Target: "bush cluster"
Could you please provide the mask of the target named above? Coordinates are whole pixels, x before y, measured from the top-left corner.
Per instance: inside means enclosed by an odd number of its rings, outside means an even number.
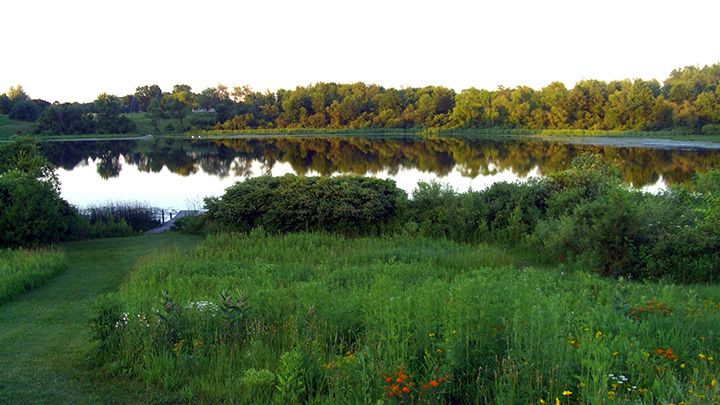
[[[586,155],[574,160],[570,168],[542,179],[521,183],[498,183],[481,192],[458,193],[436,184],[421,184],[409,200],[405,230],[416,229],[419,234],[435,237],[444,237],[463,242],[499,242],[524,245],[553,261],[580,263],[606,276],[636,278],[666,278],[680,282],[703,282],[717,280],[720,276],[720,226],[720,172],[701,173],[693,184],[654,195],[626,188],[621,183],[617,168],[603,164],[597,156]]]
[[[355,176],[323,177],[299,177],[290,174],[280,177],[263,176],[239,182],[227,189],[223,197],[206,199],[207,219],[234,231],[247,231],[260,226],[269,232],[324,231],[355,235],[378,233],[389,228],[393,220],[398,217],[406,199],[405,193],[396,187],[394,181]]]
[[[619,167],[604,163],[597,155],[582,155],[574,160],[569,169],[551,174],[545,178],[513,183],[497,183],[484,190],[461,193],[437,183],[420,183],[409,199],[389,181],[358,177],[306,178],[291,176],[248,179],[229,188],[222,198],[206,200],[208,214],[204,220],[197,218],[190,229],[197,230],[202,220],[206,229],[246,231],[260,226],[269,232],[320,231],[348,234],[397,233],[447,239],[465,243],[489,242],[526,246],[543,259],[584,265],[606,276],[636,278],[666,278],[681,282],[700,282],[718,280],[720,273],[720,226],[720,171],[698,175],[694,183],[655,195],[629,189],[622,184]]]

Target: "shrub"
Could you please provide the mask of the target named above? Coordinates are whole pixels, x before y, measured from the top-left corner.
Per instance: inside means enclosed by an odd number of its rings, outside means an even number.
[[[205,200],[208,219],[237,231],[247,231],[259,226],[271,233],[313,230],[319,230],[349,234],[377,233],[390,226],[398,216],[404,204],[405,194],[397,187],[393,181],[353,176],[327,177],[322,178],[287,175],[280,177],[264,176],[245,180],[230,187],[221,198],[210,198]]]

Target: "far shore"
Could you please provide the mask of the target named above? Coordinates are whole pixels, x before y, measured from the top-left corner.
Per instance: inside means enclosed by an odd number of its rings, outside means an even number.
[[[591,134],[579,130],[575,135],[572,131],[530,131],[509,129],[505,134],[501,131],[476,131],[464,130],[456,132],[445,130],[440,131],[406,130],[372,131],[368,130],[352,131],[317,131],[288,129],[290,130],[269,130],[220,133],[210,132],[179,134],[114,134],[94,134],[51,136],[35,135],[39,140],[45,142],[121,141],[131,140],[140,141],[148,141],[159,138],[201,140],[300,137],[357,137],[380,138],[424,138],[445,137],[501,139],[533,139],[570,144],[608,146],[624,148],[631,147],[661,149],[689,149],[720,150],[720,135],[683,135],[669,132],[631,131],[600,131]]]

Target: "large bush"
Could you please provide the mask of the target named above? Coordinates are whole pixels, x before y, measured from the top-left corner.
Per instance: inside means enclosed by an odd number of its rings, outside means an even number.
[[[270,232],[284,232],[318,230],[348,234],[365,234],[382,231],[396,219],[404,204],[405,196],[404,192],[396,187],[395,181],[353,176],[327,177],[300,177],[292,175],[279,177],[262,176],[239,182],[227,189],[221,198],[209,198],[205,200],[208,219],[234,230],[247,231],[256,227],[262,227]]]
[[[31,139],[14,139],[11,143],[0,146],[0,245],[11,246],[45,244],[66,239],[76,233],[80,227],[81,221],[76,210],[60,197],[58,183],[51,165],[39,154],[35,141]]]

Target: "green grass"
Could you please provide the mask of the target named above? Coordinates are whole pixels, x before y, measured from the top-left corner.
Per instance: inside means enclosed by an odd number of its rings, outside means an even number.
[[[336,135],[349,136],[437,136],[490,137],[505,136],[514,137],[531,136],[552,137],[556,136],[569,137],[599,137],[640,138],[652,138],[693,141],[720,141],[720,135],[694,133],[683,130],[640,131],[630,130],[593,130],[571,129],[553,129],[541,130],[510,128],[455,128],[372,128],[350,129],[314,128],[273,128],[269,129],[223,130],[207,130],[197,132],[202,136],[221,138],[234,135],[245,136],[290,136],[294,135],[301,136],[319,135],[332,136]]]
[[[48,250],[24,250],[0,250],[0,304],[10,301],[17,296],[40,285],[48,279],[64,271],[66,267],[65,258],[63,252]]]
[[[161,134],[165,135],[182,134],[186,132],[179,129],[186,127],[191,127],[193,120],[213,120],[215,116],[215,113],[197,112],[191,112],[181,121],[177,119],[159,119],[157,125],[159,132],[155,130],[151,118],[145,113],[128,113],[123,115],[129,118],[137,127],[135,133],[140,134]],[[169,124],[176,130],[170,131],[167,128]]]
[[[0,404],[63,404],[160,403],[172,402],[172,397],[160,396],[145,391],[142,385],[120,378],[111,379],[92,370],[87,355],[91,350],[89,322],[91,315],[90,307],[97,295],[114,291],[137,263],[145,260],[146,256],[170,248],[186,249],[197,243],[195,238],[169,234],[155,236],[96,240],[71,243],[65,246],[66,271],[49,281],[44,285],[0,306]]]
[[[118,376],[128,376],[163,392],[179,392],[179,400],[195,403],[256,403],[308,401],[312,403],[373,403],[388,396],[396,384],[410,393],[392,394],[411,404],[423,390],[423,400],[432,403],[555,403],[602,403],[612,398],[638,403],[716,403],[720,399],[717,357],[720,353],[720,289],[713,285],[682,286],[605,279],[563,267],[544,269],[528,267],[511,251],[489,246],[473,246],[405,237],[346,239],[330,235],[306,234],[271,236],[255,231],[247,236],[230,234],[211,237],[191,252],[171,251],[147,261],[137,268],[119,291],[103,299],[95,318],[95,333],[103,338],[99,348],[104,370]]]
[[[8,115],[4,115],[0,114],[0,139],[5,138],[9,138],[10,136],[17,135],[27,134],[32,132],[35,123],[10,119]]]

